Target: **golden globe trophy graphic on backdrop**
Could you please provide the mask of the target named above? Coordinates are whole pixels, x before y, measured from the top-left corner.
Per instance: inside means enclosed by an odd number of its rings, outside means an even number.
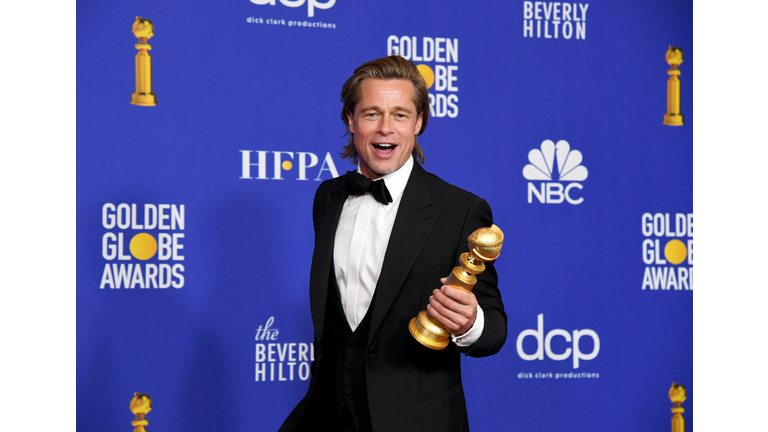
[[[145,426],[150,423],[143,417],[151,411],[151,398],[149,395],[140,393],[134,393],[134,396],[131,401],[129,406],[132,413],[136,416],[135,420],[131,423],[134,427],[134,432],[146,432]]]
[[[686,399],[686,390],[684,386],[680,384],[672,383],[669,393],[669,400],[675,404],[671,410],[673,414],[671,421],[671,426],[672,432],[685,432],[685,422],[682,414],[685,410],[681,405]]]
[[[148,44],[148,40],[154,36],[154,28],[151,20],[137,16],[132,28],[133,33],[140,41],[134,46],[138,51],[135,57],[135,68],[136,90],[132,95],[131,103],[135,105],[144,106],[157,106],[156,96],[152,91],[152,74],[151,57],[148,52],[152,47]]]
[[[469,293],[477,282],[477,276],[485,270],[485,262],[494,261],[500,254],[504,236],[500,228],[494,224],[490,227],[480,228],[474,231],[468,238],[470,252],[462,253],[460,257],[461,266],[455,266],[444,284],[464,291]],[[438,321],[432,317],[425,309],[409,322],[409,331],[418,342],[427,347],[434,350],[442,350],[449,344],[450,332]]]
[[[680,126],[684,125],[684,116],[680,112],[680,100],[681,96],[680,81],[678,77],[680,74],[678,67],[683,61],[683,53],[681,49],[670,45],[666,55],[666,60],[670,67],[668,71],[669,77],[667,84],[667,112],[664,117],[663,124],[673,126]]]

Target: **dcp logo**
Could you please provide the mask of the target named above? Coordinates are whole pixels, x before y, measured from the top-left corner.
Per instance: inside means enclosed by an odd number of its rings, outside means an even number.
[[[596,358],[600,350],[600,341],[599,337],[595,331],[590,329],[578,330],[574,330],[570,333],[563,329],[553,329],[544,335],[544,314],[538,314],[538,322],[537,329],[528,329],[521,332],[518,336],[516,345],[518,354],[525,361],[544,360],[545,353],[549,359],[557,361],[564,361],[573,355],[573,368],[578,370],[581,359],[587,361]],[[552,340],[556,337],[564,338],[565,342],[572,344],[572,348],[566,348],[563,352],[557,353],[552,349]],[[526,353],[523,346],[524,339],[530,335],[536,339],[537,347],[536,351],[531,354]],[[581,338],[586,336],[592,339],[593,347],[591,352],[587,354],[582,352],[580,342]]]
[[[308,17],[314,17],[314,8],[321,9],[329,9],[334,6],[336,0],[329,0],[325,2],[319,2],[316,0],[278,0],[282,5],[293,8],[301,7],[306,1],[308,5]],[[249,0],[256,5],[269,5],[276,6],[276,0]]]
[[[530,163],[523,168],[523,175],[527,180],[536,181],[543,181],[538,188],[532,182],[528,182],[528,203],[532,203],[534,195],[543,204],[559,204],[566,201],[574,205],[582,203],[584,199],[574,189],[580,190],[584,188],[579,182],[586,180],[588,176],[588,169],[581,164],[583,159],[582,153],[577,150],[571,150],[570,145],[566,140],[559,140],[556,145],[552,140],[544,140],[541,145],[541,149],[534,149],[529,152],[528,157]],[[561,182],[569,182],[565,187]]]

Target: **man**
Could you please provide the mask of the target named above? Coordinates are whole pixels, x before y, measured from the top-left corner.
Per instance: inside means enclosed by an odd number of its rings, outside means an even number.
[[[506,317],[497,284],[497,274],[490,262],[470,294],[440,284],[458,262],[459,254],[468,250],[467,238],[475,229],[492,225],[491,209],[484,200],[445,182],[421,168],[424,156],[415,138],[425,130],[430,113],[426,84],[413,63],[395,55],[362,64],[342,86],[342,119],[351,137],[343,155],[358,163],[358,170],[320,184],[316,194],[313,209],[315,247],[310,276],[310,303],[315,333],[315,357],[308,392],[281,427],[281,431],[468,431],[468,421],[461,379],[460,354],[482,357],[499,352],[506,338]],[[419,344],[408,332],[409,321],[425,308],[456,336],[445,350],[432,350]]]

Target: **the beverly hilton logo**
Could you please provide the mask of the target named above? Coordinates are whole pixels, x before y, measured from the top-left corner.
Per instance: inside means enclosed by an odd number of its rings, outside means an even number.
[[[298,342],[277,342],[281,332],[275,325],[275,318],[271,315],[264,325],[259,325],[255,334],[255,382],[278,381],[305,381],[309,379],[311,362],[314,361],[314,347],[312,343]]]
[[[523,168],[523,177],[528,180],[528,203],[533,203],[533,196],[542,204],[559,204],[565,201],[574,205],[580,204],[585,200],[573,189],[584,189],[580,182],[587,179],[589,170],[582,164],[583,158],[582,153],[577,150],[571,150],[570,144],[564,140],[560,140],[556,144],[550,140],[544,140],[541,144],[540,149],[532,149],[527,156],[530,163]],[[537,185],[533,182],[541,182]]]
[[[586,30],[587,12],[589,8],[589,3],[574,3],[535,1],[523,1],[523,38],[578,40],[586,40]]]

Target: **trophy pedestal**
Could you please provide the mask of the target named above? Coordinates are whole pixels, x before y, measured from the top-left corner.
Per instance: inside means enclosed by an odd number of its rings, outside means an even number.
[[[132,426],[134,426],[134,432],[146,432],[145,426],[146,426],[150,423],[146,420],[136,420],[131,422]]]
[[[149,52],[153,47],[147,42],[154,34],[154,28],[151,20],[137,16],[132,29],[134,34],[140,41],[134,46],[138,51],[135,57],[135,71],[136,91],[132,93],[131,104],[142,106],[157,106],[156,96],[152,90],[152,58]]]
[[[684,116],[681,114],[665,114],[664,117],[663,124],[665,125],[676,126],[680,126],[684,125]]]
[[[669,393],[669,399],[675,405],[671,409],[673,416],[671,420],[671,428],[672,432],[685,432],[685,421],[683,415],[685,410],[682,406],[682,404],[687,398],[685,386],[680,384],[672,383]]]
[[[427,347],[434,350],[441,350],[447,347],[450,337],[450,333],[438,323],[433,322],[426,311],[423,310],[419,312],[418,316],[412,319],[409,324],[409,330],[411,334],[418,342]]]
[[[135,105],[144,106],[157,106],[156,95],[153,93],[146,94],[144,93],[140,93],[134,92],[132,95],[131,103]]]
[[[683,54],[681,49],[676,47],[670,46],[666,54],[666,60],[671,67],[667,72],[669,76],[667,83],[667,111],[664,117],[663,124],[671,126],[680,126],[684,125],[684,119],[681,113],[680,101],[681,95],[681,89],[679,77],[681,73],[678,67],[683,61]]]
[[[134,393],[134,396],[130,403],[130,409],[136,417],[131,423],[134,428],[133,432],[147,432],[145,427],[150,423],[145,419],[145,415],[151,411],[151,398],[148,394]]]

